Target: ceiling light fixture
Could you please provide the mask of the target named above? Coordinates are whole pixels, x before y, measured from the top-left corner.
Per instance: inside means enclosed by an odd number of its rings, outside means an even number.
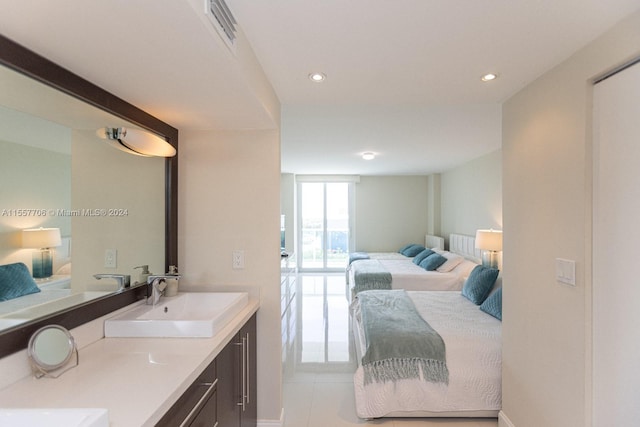
[[[323,73],[310,73],[308,77],[312,82],[316,82],[317,83],[322,82],[326,79],[326,75]]]
[[[127,153],[145,157],[172,157],[176,155],[176,149],[164,139],[157,135],[147,131],[137,129],[117,128],[104,127],[97,130],[96,135],[101,138],[106,140],[111,146]]]
[[[362,154],[362,158],[365,160],[373,160],[375,157],[375,153],[371,152],[366,152]]]
[[[485,82],[493,81],[493,80],[497,79],[498,75],[494,73],[489,73],[482,76],[481,80]]]

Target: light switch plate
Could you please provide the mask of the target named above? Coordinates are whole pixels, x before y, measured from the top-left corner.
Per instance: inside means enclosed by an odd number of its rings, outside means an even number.
[[[575,273],[575,261],[571,260],[556,258],[556,280],[561,283],[572,286],[576,286]]]

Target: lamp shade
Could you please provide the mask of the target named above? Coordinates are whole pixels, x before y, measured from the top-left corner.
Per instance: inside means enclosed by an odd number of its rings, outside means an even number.
[[[22,246],[25,248],[47,248],[61,246],[61,236],[59,228],[39,228],[37,229],[26,229],[22,231]]]
[[[96,133],[99,137],[107,140],[111,146],[120,150],[133,154],[146,157],[156,156],[159,157],[172,157],[176,155],[176,149],[164,139],[153,133],[139,129],[127,128],[107,128],[99,128]]]
[[[492,251],[502,251],[502,231],[490,230],[477,230],[475,238],[475,247],[478,249]]]

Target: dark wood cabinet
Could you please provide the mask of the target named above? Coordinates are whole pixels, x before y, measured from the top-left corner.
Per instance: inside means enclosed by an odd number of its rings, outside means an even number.
[[[257,355],[256,346],[256,316],[254,315],[234,337],[216,358],[218,365],[218,418],[220,427],[255,427],[257,423],[256,360]]]
[[[217,364],[215,359],[192,384],[156,425],[162,427],[215,427],[219,426],[217,414]]]
[[[167,412],[156,426],[165,427],[257,427],[256,358],[256,315],[254,314],[251,318],[221,351],[216,358]]]

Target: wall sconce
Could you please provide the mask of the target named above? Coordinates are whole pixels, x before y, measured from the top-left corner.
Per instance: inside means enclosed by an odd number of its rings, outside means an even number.
[[[490,230],[477,230],[475,238],[475,248],[483,250],[482,265],[498,269],[498,252],[502,250],[502,231]],[[488,259],[484,256],[488,253]]]
[[[122,128],[113,128],[105,127],[97,130],[96,135],[102,139],[104,139],[113,147],[125,152],[136,155],[146,157],[172,157],[176,155],[176,149],[166,141],[157,135],[143,130]]]
[[[39,228],[37,229],[26,229],[22,231],[22,246],[25,248],[33,248],[38,249],[33,253],[32,266],[32,276],[39,279],[51,277],[53,263],[52,252],[50,248],[60,246],[61,244],[61,236],[59,228]]]

